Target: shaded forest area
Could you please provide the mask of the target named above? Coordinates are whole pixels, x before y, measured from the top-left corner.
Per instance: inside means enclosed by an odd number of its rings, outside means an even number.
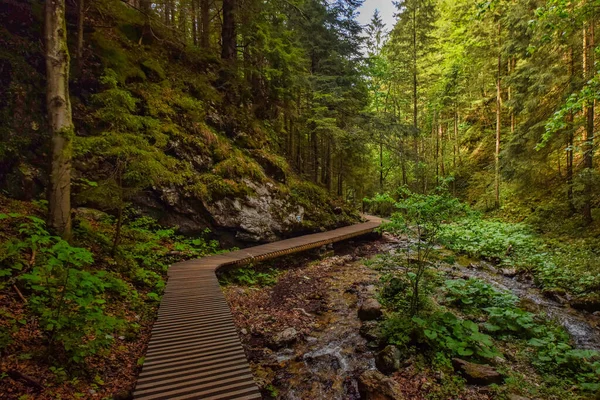
[[[361,0],[159,0],[1,0],[0,5],[0,339],[0,390],[11,398],[128,397],[133,386],[170,264],[240,246],[329,229],[359,221],[359,210],[385,215],[414,206],[420,216],[441,191],[490,216],[503,221],[487,221],[478,214],[449,227],[445,244],[456,251],[501,262],[531,277],[549,296],[570,296],[589,312],[598,308],[600,180],[596,161],[596,99],[600,97],[596,59],[597,1],[529,0],[400,0],[396,5],[396,25],[385,27],[377,12],[366,27],[356,22]]]

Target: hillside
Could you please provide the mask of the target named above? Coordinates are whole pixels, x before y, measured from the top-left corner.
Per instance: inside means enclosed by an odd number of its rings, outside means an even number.
[[[143,13],[119,1],[97,1],[88,8],[84,27],[85,41],[82,60],[71,63],[73,119],[76,129],[73,187],[74,207],[92,207],[117,215],[125,209],[134,215],[151,216],[164,226],[177,227],[184,234],[197,234],[208,228],[230,243],[261,242],[344,225],[357,220],[357,214],[321,187],[310,183],[296,173],[281,154],[281,146],[272,120],[258,118],[247,93],[242,93],[233,105],[224,100],[231,88],[223,89],[219,75],[224,63],[209,53],[185,44],[165,26],[158,23],[148,25]],[[44,62],[40,28],[43,24],[40,3],[3,3],[0,15],[6,23],[1,27],[2,117],[0,128],[4,145],[0,154],[0,189],[10,197],[29,201],[42,197],[48,182],[49,135],[44,102]],[[68,13],[68,29],[76,30],[76,16]],[[246,91],[241,77],[233,86]]]

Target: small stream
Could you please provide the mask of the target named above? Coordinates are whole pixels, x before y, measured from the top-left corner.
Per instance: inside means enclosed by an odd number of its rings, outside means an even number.
[[[519,298],[521,307],[531,312],[544,314],[556,321],[564,327],[571,337],[576,348],[583,349],[600,350],[600,316],[574,309],[563,303],[548,298],[535,286],[532,280],[528,280],[517,275],[512,277],[503,275],[500,271],[491,264],[485,261],[468,258],[437,245],[435,249],[440,257],[451,256],[456,257],[456,261],[453,266],[443,266],[438,269],[445,272],[449,278],[456,279],[476,278],[491,284],[500,290],[510,292]],[[405,239],[394,239],[383,251],[398,253],[404,250],[410,243]]]
[[[600,350],[600,317],[576,310],[566,305],[548,298],[537,289],[531,281],[521,279],[517,276],[511,277],[503,275],[489,263],[483,261],[475,262],[462,258],[462,262],[456,263],[453,268],[445,269],[450,276],[458,278],[476,278],[489,283],[501,290],[511,292],[518,297],[523,308],[532,312],[542,313],[561,324],[571,336],[576,348]]]
[[[317,317],[316,329],[292,347],[279,350],[271,354],[273,364],[278,366],[274,382],[279,390],[277,397],[290,400],[313,399],[336,399],[355,400],[360,399],[357,381],[363,371],[375,368],[374,353],[367,346],[366,340],[358,334],[362,323],[357,316],[357,306],[362,299],[375,296],[375,284],[378,280],[379,273],[365,266],[360,262],[346,262],[332,270],[328,280],[327,306],[328,311]],[[544,314],[560,323],[569,332],[576,348],[600,350],[600,316],[576,310],[544,296],[531,282],[517,276],[513,277],[505,276],[490,263],[457,256],[457,262],[451,266],[446,264],[439,268],[451,279],[477,278],[493,285],[500,290],[509,291],[520,298],[522,307],[532,312]],[[380,246],[380,253],[399,253],[407,244],[406,240],[392,240]],[[442,248],[436,248],[441,256],[451,255],[456,257],[455,253]]]
[[[284,367],[285,374],[278,377],[280,382],[286,380],[285,389],[280,392],[281,398],[292,400],[309,399],[342,399],[351,400],[360,399],[358,388],[357,379],[362,372],[375,367],[373,354],[367,347],[365,339],[359,333],[361,323],[357,316],[357,303],[362,293],[374,290],[370,283],[377,279],[373,271],[356,262],[337,268],[329,279],[330,285],[327,296],[328,311],[318,317],[317,328],[311,334],[292,348],[282,349],[275,355],[278,363]]]

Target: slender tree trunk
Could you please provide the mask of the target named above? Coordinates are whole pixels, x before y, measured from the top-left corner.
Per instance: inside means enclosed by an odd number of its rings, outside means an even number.
[[[446,174],[445,163],[445,136],[448,129],[448,125],[447,121],[444,125],[440,124],[440,151],[441,165],[440,163],[441,171],[441,176],[445,178]]]
[[[379,182],[380,192],[383,193],[384,180],[383,171],[383,134],[380,130],[379,153],[379,166],[380,171]]]
[[[414,5],[412,15],[413,19],[412,24],[412,41],[413,39],[412,48],[412,80],[413,88],[412,86],[413,94],[413,128],[415,137],[414,140],[415,165],[417,165],[419,161],[418,140],[418,87],[417,64],[417,36],[416,5]]]
[[[237,52],[236,45],[235,12],[235,0],[224,0],[223,5],[222,44],[221,58],[225,60],[231,61],[236,59]]]
[[[497,80],[496,112],[496,137],[495,160],[495,207],[500,208],[500,164],[499,160],[501,132],[501,108],[502,104],[501,93],[501,66],[502,68],[501,59],[501,26],[498,22],[498,57]]]
[[[436,176],[436,185],[439,185],[439,171],[440,167],[439,160],[440,138],[441,130],[441,124],[438,123],[436,124],[435,112],[434,112],[432,121],[432,134],[435,138],[435,154]]]
[[[566,117],[567,123],[567,128],[566,159],[566,180],[568,188],[567,189],[567,200],[571,214],[575,213],[575,208],[573,202],[573,170],[574,154],[573,150],[574,142],[574,130],[573,124],[574,116],[571,110]],[[569,53],[569,78],[570,86],[573,87],[573,80],[575,71],[574,68],[574,51],[572,46],[570,46]]]
[[[198,44],[198,19],[197,4],[197,0],[191,0],[191,18],[192,36],[192,40],[194,45],[197,46]]]
[[[595,102],[587,104],[585,109],[586,123],[583,138],[583,167],[590,173],[593,167],[593,152],[594,130],[594,114]],[[594,72],[594,47],[595,43],[594,32],[594,20],[593,17],[588,26],[584,30],[584,77],[586,81],[591,78]],[[592,189],[588,177],[585,182],[584,192],[586,196],[582,212],[585,225],[592,223]]]
[[[77,64],[79,72],[80,73],[82,69],[83,65],[83,52],[84,36],[83,38],[84,32],[84,20],[85,16],[84,14],[85,0],[78,0],[78,9],[77,32]]]
[[[70,196],[72,145],[74,134],[69,93],[69,65],[70,61],[67,43],[67,37],[64,0],[47,0],[45,7],[45,24],[47,95],[47,107],[52,140],[52,157],[49,196],[49,225],[64,238],[69,239],[71,235]]]
[[[453,178],[452,182],[453,194],[455,197],[456,193],[456,186],[457,164],[457,154],[459,149],[458,132],[458,112],[456,103],[455,103],[453,119],[454,119],[454,129],[453,152]]]
[[[200,44],[202,48],[207,49],[209,48],[210,30],[210,5],[209,0],[200,0],[200,7],[201,31]]]
[[[319,181],[319,167],[320,169],[319,163],[318,142],[318,138],[317,133],[313,131],[311,134],[312,153],[313,157],[313,179],[314,183],[318,183]]]
[[[340,157],[340,163],[338,176],[337,195],[341,197],[343,194],[343,157]]]

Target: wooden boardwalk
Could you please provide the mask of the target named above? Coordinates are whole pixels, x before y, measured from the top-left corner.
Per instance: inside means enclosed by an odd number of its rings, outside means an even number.
[[[166,289],[159,308],[157,320],[153,327],[143,367],[134,392],[134,399],[154,400],[203,399],[225,400],[230,399],[260,399],[261,395],[254,381],[227,303],[221,291],[215,272],[219,268],[229,265],[241,265],[315,248],[331,243],[370,233],[381,224],[381,219],[369,216],[366,222],[326,232],[298,237],[227,253],[174,264],[169,268]]]

